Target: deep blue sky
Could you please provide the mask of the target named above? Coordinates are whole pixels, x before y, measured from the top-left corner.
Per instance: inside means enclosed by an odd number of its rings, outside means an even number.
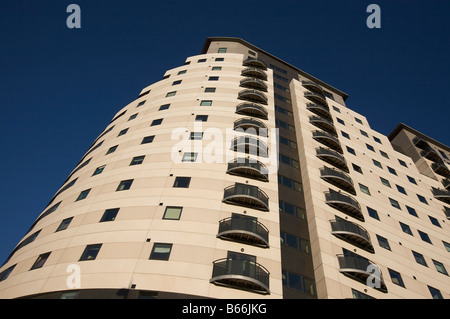
[[[160,79],[166,70],[181,65],[188,56],[199,54],[207,36],[224,36],[239,37],[330,84],[350,95],[346,105],[368,118],[372,127],[386,136],[400,121],[450,146],[448,89],[450,70],[450,2],[446,0],[421,1],[413,0],[368,1],[358,0],[270,1],[239,0],[216,1],[72,0],[0,0],[0,123],[1,137],[0,176],[1,180],[0,265],[20,240],[94,140],[119,109],[135,99],[142,88]],[[369,29],[366,25],[366,8],[371,2],[381,6],[381,29]],[[66,8],[73,2],[81,7],[81,29],[68,29]]]

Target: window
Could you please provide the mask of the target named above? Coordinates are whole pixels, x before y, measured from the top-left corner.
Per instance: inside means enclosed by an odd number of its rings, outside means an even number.
[[[212,104],[212,100],[202,100],[200,104],[200,106],[211,106]]]
[[[445,153],[441,150],[438,150],[443,158],[448,160],[449,159]]]
[[[295,190],[301,192],[303,191],[302,186],[303,185],[299,182],[289,178],[282,175],[278,175],[278,183]]]
[[[406,208],[409,214],[413,216],[418,217],[418,216],[415,209],[411,207],[407,206],[406,207]]]
[[[162,80],[163,78],[163,80],[169,78],[170,76],[170,74],[163,76]]]
[[[397,190],[401,193],[407,195],[406,191],[403,187],[396,184]]]
[[[87,245],[84,251],[81,256],[79,261],[95,260],[101,248],[102,244],[94,244],[90,245]]]
[[[191,132],[190,135],[190,140],[202,140],[203,136],[203,132]]]
[[[435,266],[437,271],[440,273],[445,274],[443,275],[448,275],[448,274],[443,264],[440,262],[433,260],[432,260]]]
[[[129,121],[135,119],[137,117],[138,113],[134,113],[136,114],[131,115],[128,120]]]
[[[145,104],[146,100],[142,101],[136,106],[139,107]]]
[[[303,209],[294,205],[280,200],[279,203],[279,211],[296,217],[302,219],[306,219],[306,211]]]
[[[417,194],[417,196],[420,202],[424,203],[428,205],[427,200],[421,195]]]
[[[450,252],[450,243],[448,243],[444,241],[443,242],[445,249],[446,247],[447,252]]]
[[[351,154],[356,155],[355,150],[354,149],[349,147],[350,146],[346,146],[347,151]]]
[[[414,178],[407,175],[408,180],[412,183],[417,185],[417,184]]]
[[[104,213],[102,217],[99,222],[103,222],[114,221],[119,211],[119,208],[115,208],[113,209],[107,209]]]
[[[407,167],[406,161],[405,163],[403,160],[398,159],[398,160],[400,164],[401,165],[405,167]]]
[[[391,279],[393,283],[398,285],[402,287],[406,287],[405,286],[402,279],[401,274],[393,270],[388,268],[389,273],[391,277]]]
[[[205,88],[204,92],[207,93],[213,93],[217,90],[216,89],[215,87],[209,87]]]
[[[388,159],[389,159],[389,158],[388,154],[383,151],[380,150],[380,154],[384,157]]]
[[[176,177],[176,178],[173,185],[174,188],[188,188],[191,180],[191,177]]]
[[[148,94],[149,94],[150,90],[146,90],[148,91],[145,91],[138,96],[138,98],[139,98]]]
[[[381,236],[377,235],[376,234],[378,242],[380,246],[381,247],[386,249],[391,251],[390,246],[387,239]]]
[[[131,180],[127,180],[121,181],[117,189],[115,190],[118,191],[129,190],[133,182],[133,179],[129,179]]]
[[[299,162],[284,155],[280,153],[280,162],[284,163],[285,164],[289,165],[294,168],[299,169],[300,167]]]
[[[200,59],[196,62],[201,63],[206,62],[207,59],[205,58],[201,59]]]
[[[218,51],[218,53],[226,53],[227,52],[227,48],[219,48]]]
[[[379,216],[376,210],[373,209],[369,207],[367,207],[368,212],[369,216],[375,219],[380,220]]]
[[[280,232],[281,244],[302,251],[302,252],[310,254],[311,252],[310,247],[310,243],[308,240],[289,234],[284,232]]]
[[[336,118],[337,122],[343,125],[345,125],[345,123],[342,119],[338,118]]]
[[[168,109],[170,106],[170,104],[163,104],[165,105],[161,105],[158,111],[160,111]]]
[[[142,164],[145,157],[145,155],[143,156],[138,156],[133,158],[130,164],[130,166],[137,165],[138,165]]]
[[[376,166],[382,169],[383,168],[380,162],[374,159],[372,159],[373,162],[375,166]]]
[[[181,75],[186,73],[188,71],[186,70],[182,70],[178,72],[177,75]]]
[[[360,124],[363,124],[361,120],[360,119],[355,117],[355,121]]]
[[[350,139],[350,138],[349,134],[343,131],[341,131],[342,136],[348,139]]]
[[[212,71],[218,71],[222,70],[222,67],[220,66],[213,66],[212,69]]]
[[[364,193],[368,195],[370,195],[370,192],[368,187],[359,183],[360,190]]]
[[[332,107],[334,111],[338,112],[339,113],[340,113],[340,109],[337,107],[333,105]]]
[[[76,200],[77,201],[85,199],[88,195],[91,189],[87,189],[87,190],[82,191],[79,195]]]
[[[409,226],[410,225],[407,225],[403,223],[399,222],[403,232],[408,234],[412,236],[413,236],[412,232]]]
[[[197,153],[191,152],[187,152],[189,153],[184,153],[182,158],[182,162],[195,162],[197,157]]]
[[[297,148],[297,143],[290,140],[280,135],[279,138],[280,143],[281,143],[295,149]]]
[[[149,259],[156,260],[168,260],[172,249],[172,244],[164,243],[154,243],[151,254]]]
[[[114,146],[108,149],[107,153],[105,154],[107,155],[112,153],[117,149],[118,145],[117,145],[115,146]]]
[[[118,137],[126,134],[128,130],[128,128],[124,129],[123,130],[119,132]]]
[[[225,58],[215,58],[215,61],[220,61],[220,62],[225,60],[223,59]]]
[[[375,142],[382,144],[381,140],[378,138],[374,136],[373,135],[373,140],[374,138]]]
[[[173,82],[172,85],[172,86],[181,84],[182,80],[177,80]]]
[[[366,143],[367,150],[368,149],[372,151],[375,152],[375,150],[372,145]]]
[[[368,136],[367,132],[363,131],[364,130],[360,130],[361,135],[366,136],[364,137],[368,137]]]
[[[389,172],[394,175],[397,175],[396,170],[388,166],[387,167]]]
[[[427,242],[428,243],[432,244],[432,243],[427,233],[421,232],[423,231],[418,230],[419,235],[423,241]]]
[[[392,206],[396,208],[401,210],[401,208],[397,200],[395,200],[391,198],[389,198],[389,200]]]
[[[169,92],[166,94],[166,98],[169,97],[175,96],[176,95],[176,91],[171,91],[173,92]]]
[[[440,291],[437,289],[430,286],[428,286],[428,288],[433,299],[443,299],[443,297]]]
[[[195,119],[195,121],[197,121],[206,122],[208,118],[208,115],[197,115]]]
[[[166,207],[163,217],[163,219],[174,220],[179,220],[181,216],[182,210],[183,208],[181,207],[170,206]]]
[[[46,252],[48,253],[41,254],[36,260],[30,269],[31,270],[41,268],[45,263],[48,259],[51,253],[52,252]]]
[[[422,254],[418,253],[414,251],[412,251],[412,253],[417,263],[422,265],[428,267],[425,259]]]
[[[371,299],[375,299],[375,298],[370,296],[366,294],[356,290],[352,288],[352,293],[353,299],[366,299],[370,300]]]
[[[61,231],[67,229],[73,218],[74,217],[70,217],[70,218],[65,219],[62,221],[58,227],[55,232]]]
[[[159,125],[162,123],[163,119],[161,118],[162,119],[157,119],[153,120],[150,126],[154,126]]]
[[[141,143],[142,144],[152,143],[154,139],[155,136],[153,135],[151,136],[144,137]]]
[[[9,276],[15,267],[17,265],[14,265],[6,269],[2,272],[0,274],[0,282],[6,280]]]
[[[431,216],[429,216],[429,218],[432,224],[436,226],[441,227],[441,226],[438,220],[435,218]]]
[[[382,177],[380,177],[381,182],[384,186],[391,187],[390,182],[384,178]]]
[[[219,77],[217,76],[210,76],[208,79],[208,81],[218,81],[219,79]]]
[[[316,290],[314,280],[312,280],[302,276],[283,269],[282,272],[282,285],[299,291],[310,295],[315,296],[316,295],[315,290]]]

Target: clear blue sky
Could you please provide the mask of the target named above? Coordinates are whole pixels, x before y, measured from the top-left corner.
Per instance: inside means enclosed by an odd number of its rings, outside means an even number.
[[[200,53],[207,36],[239,37],[284,60],[349,94],[348,106],[367,117],[373,129],[387,135],[400,121],[450,146],[448,91],[450,68],[450,2],[446,0],[419,1],[415,0],[366,1],[360,0],[269,1],[239,0],[216,1],[90,0],[39,0],[0,0],[0,108],[1,151],[0,162],[1,182],[0,265],[6,258],[47,204],[91,144],[117,111],[136,98],[142,88],[161,79],[166,70],[183,64],[186,57]],[[366,8],[372,2],[381,7],[381,29],[369,29],[366,25]],[[66,8],[71,2],[81,6],[81,29],[68,29]]]

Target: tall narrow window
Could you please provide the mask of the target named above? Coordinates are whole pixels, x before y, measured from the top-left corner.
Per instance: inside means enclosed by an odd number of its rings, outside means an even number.
[[[405,287],[404,282],[403,282],[401,274],[393,270],[388,268],[389,273],[391,277],[391,279],[393,283],[402,287]]]

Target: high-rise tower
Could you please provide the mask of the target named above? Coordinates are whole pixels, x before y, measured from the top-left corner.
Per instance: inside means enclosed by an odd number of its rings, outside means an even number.
[[[0,298],[400,298],[450,298],[450,281],[446,270],[450,267],[449,205],[449,148],[410,128],[405,134],[399,127],[387,137],[371,129],[365,117],[346,107],[347,94],[241,39],[217,37],[207,39],[200,55],[188,57],[184,64],[167,71],[161,80],[143,89],[136,99],[120,110],[94,142],[0,269]]]

